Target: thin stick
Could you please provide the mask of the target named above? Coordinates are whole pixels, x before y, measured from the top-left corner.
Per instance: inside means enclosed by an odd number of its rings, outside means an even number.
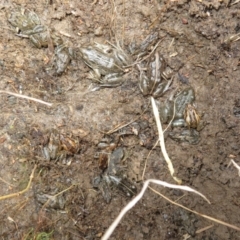
[[[146,170],[148,159],[150,156],[152,152],[156,147],[158,144],[159,140],[158,139],[153,147],[149,152],[146,158],[146,159],[143,171],[142,176],[142,181],[144,181],[144,177]]]
[[[153,150],[155,149],[159,142],[159,140],[157,140],[155,144],[151,150],[149,152],[146,158],[146,159],[142,175],[142,179],[144,182],[144,176],[146,171],[146,167],[147,165],[148,159],[150,156]],[[173,120],[174,120],[176,109],[175,111],[176,106],[175,108],[175,103],[178,97],[174,100],[173,116],[167,127],[164,129],[163,134],[164,134],[166,130],[170,127]]]
[[[128,203],[121,211],[118,216],[113,222],[107,230],[101,239],[102,240],[107,240],[111,235],[123,217],[128,211],[136,205],[136,204],[143,196],[150,183],[153,183],[164,186],[165,187],[177,189],[181,189],[186,191],[193,192],[199,195],[205,199],[209,204],[210,202],[204,195],[197,191],[187,186],[181,186],[173,184],[170,184],[166,182],[158,180],[152,179],[148,179],[148,180],[144,182],[141,192]]]
[[[3,93],[15,96],[17,97],[26,99],[37,102],[50,106],[52,106],[52,103],[49,103],[35,98],[24,95],[11,92],[2,90],[0,90],[0,93]]]
[[[160,43],[163,39],[164,38],[160,39],[149,54],[145,57],[139,61],[135,61],[133,64],[126,66],[126,68],[134,66],[140,63],[150,57],[152,54],[156,49]]]
[[[236,168],[237,168],[239,177],[240,177],[240,167],[232,158],[228,166],[232,163]]]
[[[157,125],[159,135],[159,139],[161,150],[165,160],[166,161],[168,165],[168,169],[169,169],[171,175],[176,182],[180,184],[182,183],[182,180],[174,176],[175,169],[174,171],[173,165],[167,153],[165,146],[164,137],[162,128],[160,119],[159,114],[155,101],[153,97],[151,97],[151,100],[153,111]]]
[[[4,200],[10,198],[18,196],[28,191],[30,187],[32,180],[34,176],[34,173],[36,169],[37,165],[35,165],[29,178],[29,181],[27,187],[23,190],[16,193],[9,194],[9,195],[2,196],[1,195],[0,200]]]
[[[143,115],[146,111],[146,110],[142,112],[141,115],[132,120],[127,123],[123,124],[125,123],[122,123],[118,125],[112,129],[107,132],[102,132],[104,131],[98,130],[98,131],[103,133],[107,135],[109,135],[129,125],[134,122],[138,119],[143,116]]]
[[[42,207],[41,209],[42,209],[43,211],[44,207],[46,207],[51,200],[54,201],[56,197],[71,189],[71,188],[75,186],[74,184],[72,185],[71,186],[56,194],[52,196],[49,196],[48,200],[46,202]]]
[[[195,233],[198,234],[207,230],[213,227],[215,225],[213,224],[208,226],[207,226],[203,228],[197,230]],[[186,240],[192,237],[190,236],[192,235],[187,234],[185,234],[183,235],[184,239],[182,240]]]
[[[223,221],[217,219],[209,216],[207,215],[202,214],[196,211],[190,209],[180,204],[173,201],[165,196],[154,189],[150,187],[149,187],[152,191],[164,198],[166,200],[173,204],[178,206],[184,209],[200,216],[207,219],[222,225],[229,227],[238,231],[240,231],[240,228],[236,226]]]
[[[240,0],[236,0],[236,1],[230,4],[230,6],[231,6],[238,3],[239,1],[240,3]]]
[[[2,178],[0,176],[0,180],[5,183],[9,185],[9,186],[16,187],[14,185],[8,182]]]

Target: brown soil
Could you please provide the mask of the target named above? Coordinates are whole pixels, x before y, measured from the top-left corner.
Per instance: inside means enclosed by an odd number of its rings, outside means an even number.
[[[99,150],[97,146],[106,132],[123,123],[127,123],[136,119],[138,123],[147,122],[148,129],[145,135],[149,142],[146,146],[142,146],[138,137],[133,135],[123,136],[117,144],[124,148],[125,156],[123,165],[128,177],[140,191],[142,184],[141,177],[147,155],[157,137],[156,126],[148,97],[143,97],[138,87],[139,73],[134,66],[126,76],[122,86],[115,88],[105,88],[98,91],[88,92],[92,81],[86,78],[90,70],[81,59],[73,59],[64,73],[60,76],[49,76],[44,69],[51,56],[51,49],[36,49],[28,39],[16,37],[7,21],[7,14],[16,6],[21,6],[36,12],[44,25],[55,28],[61,33],[66,45],[76,49],[82,45],[93,41],[119,43],[126,50],[130,44],[139,44],[152,33],[158,32],[161,52],[170,67],[188,78],[196,93],[196,104],[206,126],[200,133],[201,141],[196,145],[175,142],[166,135],[166,147],[174,166],[177,176],[183,180],[183,184],[194,188],[206,195],[211,201],[210,206],[198,196],[178,191],[157,187],[155,188],[173,200],[194,210],[240,227],[240,191],[240,179],[236,168],[228,165],[232,156],[240,165],[240,79],[240,40],[231,42],[230,38],[240,32],[240,2],[232,5],[233,1],[188,1],[184,0],[163,2],[151,0],[111,1],[106,0],[88,1],[66,0],[32,1],[22,0],[12,1],[2,0],[0,4],[0,70],[1,74],[0,89],[22,94],[53,103],[52,107],[1,93],[0,100],[1,112],[0,129],[0,196],[23,190],[27,185],[30,174],[35,164],[38,166],[30,189],[24,194],[0,202],[0,239],[45,239],[99,239],[129,200],[121,191],[113,188],[111,202],[106,204],[100,191],[93,188],[93,179],[101,173],[95,156]],[[212,222],[175,206],[148,190],[141,201],[126,215],[110,239],[184,239],[184,234],[191,234],[190,239],[227,240],[240,239],[239,232],[225,226],[216,224],[211,228],[200,233],[195,232],[200,229],[209,226]],[[79,142],[79,152],[76,148],[66,161],[46,161],[43,155],[43,147],[54,128],[66,138]],[[147,164],[145,179],[154,178],[173,183],[159,147],[152,152]],[[38,196],[42,194],[55,195],[71,186],[73,187],[58,196],[56,204],[43,206]],[[42,232],[51,233],[51,237],[45,238],[38,236]],[[176,77],[172,89],[176,88],[180,81]],[[108,136],[114,140],[117,133]]]

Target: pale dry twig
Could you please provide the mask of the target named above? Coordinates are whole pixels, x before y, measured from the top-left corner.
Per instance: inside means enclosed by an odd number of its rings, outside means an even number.
[[[28,191],[31,185],[33,177],[34,177],[34,173],[37,167],[37,165],[35,165],[29,178],[29,181],[27,187],[23,190],[16,193],[9,194],[4,196],[0,196],[0,201],[3,200],[14,197],[16,197]]]
[[[232,158],[228,166],[232,163],[234,166],[235,167],[237,168],[239,177],[240,177],[240,167]]]
[[[165,147],[165,144],[163,132],[160,119],[159,114],[155,101],[153,97],[151,97],[151,101],[154,115],[157,125],[159,135],[159,139],[161,150],[165,160],[166,161],[168,165],[168,169],[169,169],[171,175],[176,182],[180,184],[182,183],[181,179],[180,179],[173,175],[175,171],[174,170],[173,165],[170,158],[169,157]]]
[[[2,90],[0,90],[0,93],[3,93],[15,96],[17,97],[26,99],[40,103],[50,106],[52,106],[52,103],[49,103],[35,98],[24,95],[11,92]]]
[[[123,208],[118,216],[110,226],[105,233],[101,239],[103,240],[107,240],[111,235],[123,217],[128,211],[136,205],[136,204],[143,196],[150,183],[153,183],[164,186],[165,187],[176,189],[180,189],[186,191],[193,192],[199,195],[205,199],[209,204],[210,202],[204,195],[197,191],[187,186],[181,186],[173,184],[170,184],[166,182],[154,179],[149,179],[144,182],[141,192],[135,197]]]

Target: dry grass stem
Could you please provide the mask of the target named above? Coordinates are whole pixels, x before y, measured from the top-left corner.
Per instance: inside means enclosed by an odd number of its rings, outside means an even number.
[[[166,182],[158,180],[153,179],[149,179],[144,182],[141,192],[128,203],[121,211],[118,216],[113,222],[107,230],[101,239],[101,240],[105,240],[109,239],[109,238],[121,220],[126,213],[132,208],[136,205],[136,204],[143,196],[150,183],[153,183],[164,186],[165,187],[176,189],[180,189],[185,191],[194,192],[194,193],[199,195],[205,199],[209,204],[210,202],[204,195],[197,191],[187,186],[181,186],[173,184],[170,184]]]
[[[206,227],[200,229],[195,232],[197,234],[198,234],[209,229],[213,227],[215,225],[211,224],[213,225],[210,225]],[[192,237],[192,236],[188,234],[184,234],[183,237],[184,237],[183,240],[186,240]]]
[[[156,147],[158,144],[159,140],[158,139],[153,147],[149,152],[146,158],[146,159],[143,171],[142,176],[142,181],[144,181],[145,171],[146,173],[146,168],[148,160],[148,159],[150,156],[152,152]]]
[[[155,144],[151,150],[149,152],[146,158],[145,164],[144,167],[142,176],[142,180],[144,180],[144,176],[146,171],[146,167],[147,165],[148,159],[150,156],[153,150],[155,149],[159,142],[159,140],[157,140]],[[175,114],[175,103],[177,99],[177,97],[174,101],[173,116],[167,127],[164,129],[163,134],[164,134],[166,130],[170,127],[173,120],[174,120]]]
[[[76,185],[71,185],[71,186],[56,194],[52,196],[49,196],[48,200],[44,204],[41,209],[43,210],[48,204],[51,200],[54,201],[56,200],[56,197],[60,195],[74,187]]]
[[[107,132],[102,132],[104,131],[98,130],[98,131],[103,133],[107,135],[109,135],[117,131],[118,131],[123,128],[129,125],[137,120],[141,117],[143,116],[143,115],[146,111],[146,110],[142,112],[140,116],[139,116],[127,123],[123,123],[119,124],[115,127]]]
[[[162,153],[166,162],[167,162],[170,173],[174,180],[179,184],[183,183],[182,182],[181,179],[180,179],[173,175],[175,171],[174,170],[173,165],[168,155],[165,147],[164,136],[162,128],[160,119],[159,114],[155,101],[153,97],[151,97],[151,101],[153,110],[154,116],[156,120],[159,136],[159,140]]]
[[[16,193],[8,194],[10,195],[0,196],[0,200],[4,200],[9,198],[16,197],[28,191],[31,185],[32,180],[34,176],[34,173],[36,169],[37,165],[35,165],[29,178],[29,181],[27,187],[23,190]]]
[[[0,181],[1,181],[12,187],[16,187],[14,185],[8,182],[0,177]]]
[[[240,167],[232,158],[228,166],[228,168],[231,164],[231,163],[237,168],[239,177],[240,177]]]
[[[230,4],[230,6],[237,4],[239,1],[240,3],[240,0],[236,0],[236,1]]]
[[[196,211],[190,209],[178,203],[173,201],[162,194],[154,189],[150,187],[149,187],[151,190],[171,203],[180,207],[195,214],[200,216],[209,220],[217,223],[231,228],[236,230],[240,231],[240,228],[236,226],[223,221],[217,219],[209,216],[207,215],[202,214]],[[207,201],[210,203],[208,200]]]
[[[17,97],[26,99],[40,103],[50,106],[52,106],[52,103],[49,103],[35,98],[24,95],[11,92],[2,90],[0,90],[0,93],[3,93],[15,96]]]

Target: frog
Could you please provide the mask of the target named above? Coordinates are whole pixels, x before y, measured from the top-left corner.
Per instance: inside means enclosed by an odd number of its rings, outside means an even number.
[[[72,156],[79,151],[79,144],[77,140],[68,137],[61,134],[55,129],[51,129],[47,131],[47,143],[43,148],[43,155],[46,160],[51,161],[51,160],[56,161],[54,162],[60,161],[64,163],[69,156]]]
[[[33,30],[36,26],[41,25],[40,19],[38,18],[37,14],[27,9],[20,8],[17,8],[9,14],[8,19],[9,22],[12,26],[16,27],[16,30],[19,34],[19,32],[23,34],[30,35],[33,33]]]
[[[179,131],[175,131],[169,132],[169,134],[168,136],[175,141],[176,141],[180,143],[185,142],[194,145],[198,144],[200,140],[200,133],[195,129],[180,129]]]
[[[72,50],[72,49],[68,47],[63,44],[62,45],[58,45],[55,49],[54,54],[54,59],[53,63],[54,71],[54,75],[61,75],[66,69],[71,60],[73,55]]]
[[[111,196],[112,196],[111,192],[112,188],[116,188],[118,189],[128,197],[132,197],[136,192],[136,188],[134,184],[129,181],[127,177],[124,173],[122,168],[120,164],[124,156],[124,152],[122,148],[120,147],[114,150],[111,154],[109,158],[108,168],[104,171],[98,176],[93,179],[93,187],[98,189],[100,190],[105,201],[108,203],[111,201]]]
[[[35,47],[39,48],[48,46],[49,36],[49,34],[46,27],[42,25],[41,24],[40,20],[36,13],[33,12],[27,9],[15,9],[10,15],[8,19],[9,23],[16,28],[17,34],[17,35],[21,37],[28,37]]]
[[[131,62],[130,57],[119,48],[115,48],[104,44],[96,43],[92,44],[88,44],[79,48],[81,58],[82,58],[86,65],[87,65],[93,70],[90,74],[89,78],[99,82],[101,86],[106,87],[113,87],[121,85],[123,81],[123,75],[125,72],[125,67]]]
[[[200,125],[199,126],[200,122],[200,116],[197,112],[196,107],[192,104],[188,103],[185,109],[184,113],[184,117],[185,121],[187,124],[189,128],[193,128],[198,129]]]
[[[54,29],[48,29],[46,26],[42,25],[40,20],[36,13],[33,12],[27,9],[16,9],[9,15],[8,20],[11,25],[16,28],[17,34],[18,36],[22,37],[26,37],[30,39],[34,46],[38,48],[47,47],[49,46],[49,42],[52,42],[54,46],[62,45],[63,43],[62,39],[58,36],[57,35]]]
[[[169,88],[172,82],[173,81],[169,81],[163,77],[164,70],[165,70],[167,66],[165,61],[164,59],[159,52],[160,51],[156,51],[147,64],[147,72],[142,71],[142,67],[138,65],[138,67],[140,71],[140,76],[139,87],[144,96],[149,95],[153,96],[154,98],[161,97]]]
[[[38,203],[39,203],[46,206],[48,208],[58,209],[63,210],[65,206],[66,200],[63,195],[54,195],[40,192],[36,192],[38,193],[35,193],[35,197]]]
[[[55,129],[53,129],[50,134],[48,143],[47,145],[43,147],[43,154],[45,159],[49,161],[50,160],[57,160],[62,159],[66,156],[62,150],[61,152],[61,145],[59,137],[59,135]]]
[[[184,118],[185,110],[188,105],[193,103],[195,99],[195,94],[194,89],[190,86],[186,88],[185,88],[176,95],[174,100],[174,94],[172,94],[168,100],[163,104],[160,105],[160,109],[159,110],[160,114],[160,118],[163,123],[167,123],[170,122],[173,117],[174,111],[174,107],[175,109],[175,113],[174,118],[172,122],[172,126],[175,127],[183,127],[187,124]]]

